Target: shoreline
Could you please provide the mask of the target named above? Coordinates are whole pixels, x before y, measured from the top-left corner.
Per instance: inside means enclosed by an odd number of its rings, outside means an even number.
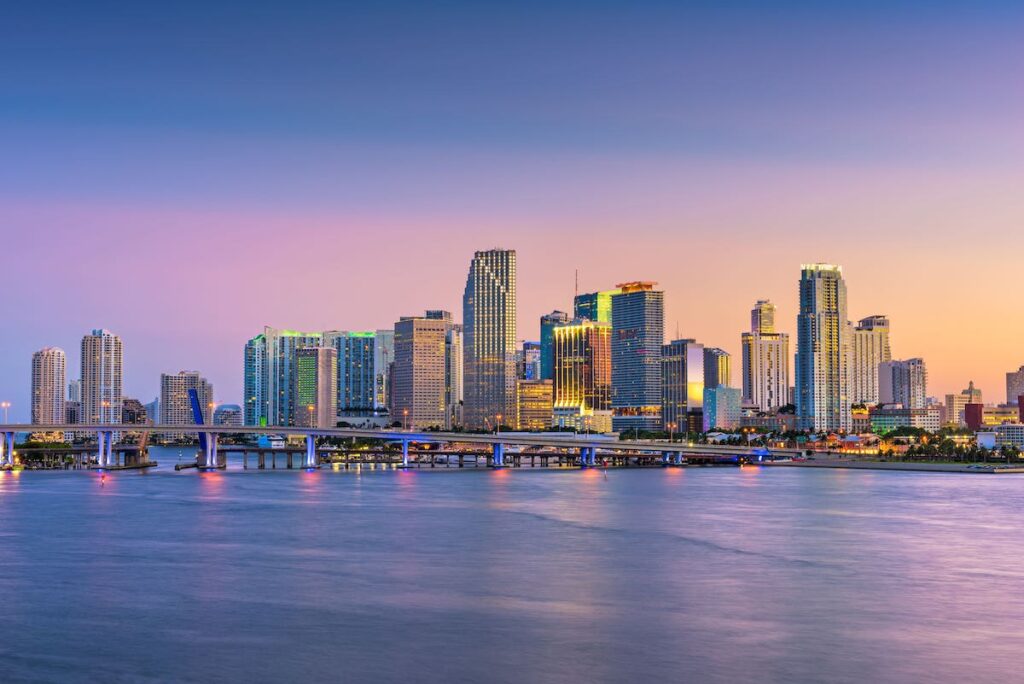
[[[903,471],[949,473],[978,474],[1024,474],[1024,466],[975,463],[968,464],[948,463],[901,462],[891,461],[870,461],[839,459],[809,461],[787,461],[765,462],[758,465],[781,467],[830,468],[868,470]]]

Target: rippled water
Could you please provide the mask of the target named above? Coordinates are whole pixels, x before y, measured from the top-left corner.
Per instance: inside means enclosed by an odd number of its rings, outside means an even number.
[[[800,469],[698,469],[579,471],[270,472],[176,473],[166,466],[153,472],[110,475],[103,484],[92,472],[0,474],[0,681],[215,681],[618,682],[964,682],[1019,681],[1024,642],[1024,602],[1019,591],[1024,557],[1024,480],[1019,477]]]

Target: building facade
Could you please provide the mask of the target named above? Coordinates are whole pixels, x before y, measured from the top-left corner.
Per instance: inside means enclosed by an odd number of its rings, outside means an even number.
[[[1024,395],[1024,366],[1021,366],[1018,370],[1006,373],[1006,403],[1012,405],[1018,405],[1019,398]]]
[[[337,375],[336,384],[338,391],[336,400],[339,415],[369,415],[373,413],[377,405],[376,332],[327,331],[323,335],[323,345],[334,348],[337,358]]]
[[[146,425],[149,421],[149,416],[145,407],[139,400],[132,398],[124,398],[122,405],[122,423],[133,425]]]
[[[463,421],[468,429],[488,429],[494,427],[499,415],[511,419],[516,413],[516,315],[517,311],[516,272],[516,251],[495,249],[476,252],[470,266],[463,298],[463,345],[464,349],[463,380]]]
[[[661,408],[662,404],[661,349],[664,342],[664,292],[654,289],[654,282],[637,281],[618,285],[620,292],[612,296],[612,395],[613,429],[617,431],[640,430],[659,430],[662,426]]]
[[[391,379],[392,387],[392,419],[408,429],[419,430],[430,428],[443,429],[449,427],[450,413],[448,405],[448,379],[447,339],[451,322],[437,318],[415,317],[402,317],[395,325],[394,361]]]
[[[927,392],[927,370],[923,359],[919,358],[905,360],[885,361],[878,365],[878,397],[881,404],[899,404],[908,409],[922,409],[926,408]]]
[[[847,294],[841,266],[826,264],[807,264],[802,266],[799,292],[798,337],[797,341],[795,401],[799,423],[803,429],[818,431],[849,430],[851,426],[848,370],[850,326],[847,319]]]
[[[761,412],[775,412],[789,403],[790,373],[790,356],[789,335],[775,331],[775,306],[768,300],[759,300],[751,312],[752,329],[741,335],[743,403],[756,405]]]
[[[853,330],[850,366],[850,401],[856,404],[876,404],[885,401],[880,397],[878,384],[880,364],[891,361],[890,334],[890,322],[884,315],[874,315],[860,320]]]
[[[517,382],[517,429],[521,431],[543,431],[552,426],[553,404],[553,380],[526,380],[522,379]]]
[[[740,389],[719,385],[718,387],[704,388],[703,407],[703,432],[709,432],[716,429],[734,430],[740,427],[742,418],[741,405],[742,393]]]
[[[160,387],[160,413],[159,422],[163,425],[196,425],[189,394],[189,390],[196,390],[204,424],[211,424],[214,397],[212,385],[196,371],[181,371],[175,374],[161,374]]]
[[[611,323],[612,296],[621,293],[621,289],[616,289],[575,295],[574,302],[574,319],[585,319],[603,323]]]
[[[612,375],[611,342],[612,331],[610,325],[585,319],[578,319],[554,329],[553,348],[553,423],[560,428],[603,433],[612,431]]]
[[[569,322],[571,317],[565,312],[555,310],[541,317],[540,322],[540,379],[553,379],[553,332],[555,327]]]
[[[338,405],[338,358],[337,349],[332,346],[299,347],[295,352],[294,367],[291,376],[292,387],[291,392],[294,413],[293,424],[301,427],[332,428],[337,425]]]
[[[83,337],[81,344],[81,411],[80,422],[84,424],[118,424],[122,422],[122,376],[123,348],[121,338],[107,330],[98,329]]]
[[[296,407],[292,394],[296,352],[300,348],[322,346],[323,335],[318,332],[304,332],[272,328],[267,325],[262,333],[250,340],[245,347],[244,381],[245,399],[245,419],[247,425],[265,425],[288,426],[295,425]]]
[[[663,422],[662,429],[678,432],[688,431],[689,422],[688,417],[703,410],[705,372],[704,363],[705,357],[703,345],[692,339],[681,339],[672,341],[662,346],[660,359],[662,380],[661,401]]]
[[[242,408],[236,404],[223,404],[215,407],[213,419],[213,424],[221,426],[230,426],[241,427],[243,424],[243,415]]]
[[[968,387],[957,394],[947,394],[945,398],[946,409],[945,414],[947,423],[959,426],[966,426],[965,410],[966,404],[983,404],[982,391],[975,387],[973,381],[970,381]]]
[[[34,353],[32,357],[31,382],[31,421],[33,425],[50,425],[63,423],[65,419],[66,356],[62,348],[48,347]]]
[[[731,357],[729,353],[719,348],[711,348],[705,347],[704,352],[704,383],[706,388],[708,387],[712,388],[722,386],[727,387],[731,387]]]
[[[524,341],[520,349],[517,353],[517,378],[520,380],[539,380],[541,375],[541,346],[539,342],[528,341]]]

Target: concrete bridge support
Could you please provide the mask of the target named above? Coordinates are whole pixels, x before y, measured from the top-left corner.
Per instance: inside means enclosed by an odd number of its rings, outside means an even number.
[[[492,461],[492,466],[496,468],[500,468],[505,466],[504,459],[505,445],[500,443],[496,443],[492,445],[492,452],[493,456]]]
[[[407,440],[402,440],[402,468],[409,468],[409,444]]]
[[[205,449],[199,458],[198,468],[202,470],[210,470],[218,468],[217,434],[213,433],[205,433]]]
[[[306,435],[305,468],[310,469],[318,468],[319,464],[317,455],[315,437],[312,435]]]
[[[0,443],[0,467],[13,467],[14,463],[15,432],[7,431],[2,434],[2,443]]]
[[[106,468],[115,465],[113,453],[114,432],[110,431],[102,430],[97,432],[97,468]]]
[[[580,464],[581,468],[594,467],[596,466],[596,447],[580,447]]]

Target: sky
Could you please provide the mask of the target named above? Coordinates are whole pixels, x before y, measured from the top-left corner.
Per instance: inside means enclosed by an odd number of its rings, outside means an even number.
[[[158,394],[160,372],[198,369],[214,383],[217,402],[240,402],[243,343],[267,325],[307,330],[388,328],[400,316],[440,307],[458,313],[472,251],[499,246],[518,250],[519,338],[537,339],[540,314],[570,307],[576,270],[581,292],[639,279],[657,281],[666,293],[666,331],[732,351],[738,385],[739,339],[757,298],[776,302],[781,329],[794,334],[800,263],[823,261],[845,266],[851,320],[879,313],[891,317],[894,356],[926,358],[932,396],[960,390],[973,379],[991,402],[1004,400],[1004,373],[1024,364],[1024,322],[1020,301],[1024,219],[1024,4],[1005,2],[526,2],[228,3],[38,2],[3,8],[0,32],[0,399],[12,402],[11,419],[28,419],[31,353],[47,345],[67,350],[69,378],[78,377],[80,337],[93,328],[109,328],[124,338],[124,394],[148,401]]]

